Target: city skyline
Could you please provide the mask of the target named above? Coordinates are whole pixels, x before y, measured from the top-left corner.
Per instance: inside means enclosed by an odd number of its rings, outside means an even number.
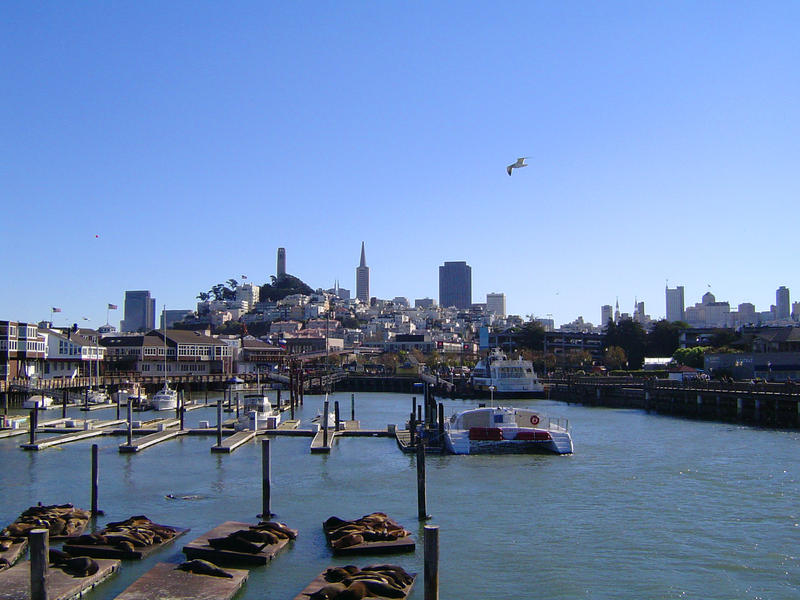
[[[59,306],[58,320],[104,324],[107,304],[123,305],[124,290],[148,289],[167,308],[188,308],[198,291],[241,274],[263,284],[275,270],[274,246],[291,252],[290,273],[321,289],[353,280],[354,245],[364,239],[370,247],[370,296],[437,297],[437,266],[454,256],[471,264],[473,300],[498,290],[506,295],[508,314],[552,316],[557,323],[599,320],[600,307],[620,299],[621,311],[631,313],[638,298],[654,319],[665,315],[663,287],[684,286],[688,304],[709,290],[732,305],[750,301],[762,311],[774,303],[777,286],[800,290],[789,226],[800,187],[797,177],[800,80],[794,77],[800,5],[528,3],[506,12],[489,5],[321,5],[310,14],[303,5],[244,3],[231,7],[167,5],[4,5],[0,28],[6,50],[0,71],[8,92],[0,97],[6,144],[0,146],[4,216],[0,229],[8,252],[0,271],[9,291],[0,298],[0,316],[37,323]],[[505,168],[521,155],[531,157],[509,178]]]

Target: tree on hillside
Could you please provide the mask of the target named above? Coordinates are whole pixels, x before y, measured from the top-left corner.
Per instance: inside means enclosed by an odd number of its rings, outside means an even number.
[[[623,349],[627,357],[628,367],[631,369],[640,369],[644,363],[645,351],[647,338],[644,330],[640,324],[629,319],[623,319],[617,323],[609,322],[604,338],[604,348],[608,348],[613,346],[617,346]]]
[[[544,329],[541,324],[535,321],[526,322],[519,330],[517,341],[518,346],[522,348],[537,351],[543,350],[543,344],[545,333]]]
[[[680,344],[680,332],[688,327],[686,323],[678,321],[672,322],[663,319],[655,323],[647,337],[646,355],[652,357],[671,357]]]
[[[277,277],[271,275],[271,283],[264,284],[260,289],[260,300],[274,301],[281,300],[288,296],[296,294],[310,295],[314,293],[313,289],[301,280],[289,274],[284,274]]]

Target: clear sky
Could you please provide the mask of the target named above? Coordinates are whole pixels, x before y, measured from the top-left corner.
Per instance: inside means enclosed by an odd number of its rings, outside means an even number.
[[[767,310],[781,284],[800,300],[797,243],[800,141],[800,2],[128,2],[16,2],[0,3],[0,239],[2,245],[0,319],[32,321],[49,318],[51,306],[63,308],[55,323],[103,324],[108,303],[120,305],[110,321],[118,326],[127,289],[150,289],[160,308],[193,308],[196,294],[232,277],[263,284],[275,271],[276,247],[287,249],[287,270],[315,287],[332,287],[335,279],[355,293],[355,272],[363,239],[374,297],[438,297],[438,265],[465,259],[473,268],[473,301],[484,301],[486,292],[506,292],[509,313],[597,321],[606,302],[630,312],[637,297],[654,318],[665,315],[664,286],[685,285],[687,305],[711,289],[719,299]],[[530,166],[507,176],[505,166],[526,155]]]

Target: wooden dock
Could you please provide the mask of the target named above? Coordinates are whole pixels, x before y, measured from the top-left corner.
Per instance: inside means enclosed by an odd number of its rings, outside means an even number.
[[[218,453],[231,453],[244,444],[255,438],[257,432],[250,430],[243,430],[235,433],[222,440],[220,445],[215,445],[211,447],[211,452]]]
[[[186,432],[179,430],[166,430],[143,436],[132,441],[130,445],[126,443],[119,446],[119,453],[131,453],[138,452],[152,446],[167,440],[183,435]]]
[[[289,543],[288,539],[282,540],[278,543],[266,546],[259,552],[255,554],[214,548],[209,543],[209,539],[225,537],[236,531],[249,528],[251,524],[243,522],[227,521],[184,546],[183,551],[187,558],[192,559],[196,558],[207,560],[215,564],[246,564],[265,565],[280,551]]]
[[[93,575],[85,577],[74,577],[57,568],[49,567],[46,576],[46,585],[49,600],[69,600],[77,598],[109,577],[119,569],[120,561],[109,559],[96,561],[99,567],[98,572]],[[0,573],[0,600],[27,600],[31,599],[30,564],[28,560]]]
[[[7,550],[0,552],[0,564],[0,571],[1,571],[12,566],[16,563],[26,550],[28,546],[28,542],[27,539],[23,539],[12,544]]]
[[[224,569],[234,577],[229,578],[197,574],[176,569],[177,565],[168,563],[158,563],[117,596],[115,600],[151,600],[158,599],[181,600],[230,600],[235,595],[245,582],[249,574],[248,570],[230,569]]]
[[[357,421],[341,421],[339,431],[336,431],[334,427],[329,427],[327,434],[327,445],[324,444],[325,433],[321,426],[312,440],[310,448],[310,453],[329,453],[335,438],[341,435],[345,435],[349,432],[354,433],[358,431],[361,423]]]
[[[308,600],[311,595],[317,592],[330,583],[325,578],[323,572],[304,588],[301,593],[295,596],[294,600]],[[407,599],[413,588],[416,578],[416,573],[411,573],[412,581],[410,584],[404,587],[402,596],[392,596],[403,600]],[[376,596],[370,596],[379,600],[387,597],[383,596]]]
[[[87,429],[58,435],[37,441],[32,444],[28,443],[20,444],[20,448],[27,450],[40,450],[54,446],[85,439],[102,436],[107,432],[102,429]]]

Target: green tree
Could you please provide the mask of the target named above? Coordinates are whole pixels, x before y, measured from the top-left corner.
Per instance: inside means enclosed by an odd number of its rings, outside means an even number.
[[[680,344],[680,332],[688,327],[686,323],[678,321],[672,322],[663,319],[655,323],[655,324],[647,336],[647,340],[646,355],[652,357],[671,357]]]
[[[709,346],[698,346],[690,348],[678,348],[673,355],[673,358],[677,363],[699,369],[704,367],[704,356],[706,352],[713,349]]]
[[[612,346],[618,346],[624,350],[627,357],[628,367],[631,369],[640,369],[644,363],[645,351],[647,339],[647,335],[640,324],[629,319],[624,319],[616,323],[609,322],[604,338],[604,348],[608,348]]]
[[[710,340],[710,344],[715,348],[719,348],[729,346],[739,340],[740,336],[733,329],[718,328],[713,330]]]
[[[624,368],[627,362],[626,352],[620,346],[610,346],[605,350],[604,357],[605,366],[611,370]]]
[[[535,321],[526,322],[519,330],[517,341],[518,346],[522,348],[537,351],[543,350],[543,344],[545,333],[544,329],[541,324]]]
[[[289,274],[284,274],[278,277],[271,275],[271,283],[264,284],[260,289],[260,299],[264,300],[275,301],[280,300],[288,296],[296,294],[310,295],[314,293],[313,289],[301,280]]]

